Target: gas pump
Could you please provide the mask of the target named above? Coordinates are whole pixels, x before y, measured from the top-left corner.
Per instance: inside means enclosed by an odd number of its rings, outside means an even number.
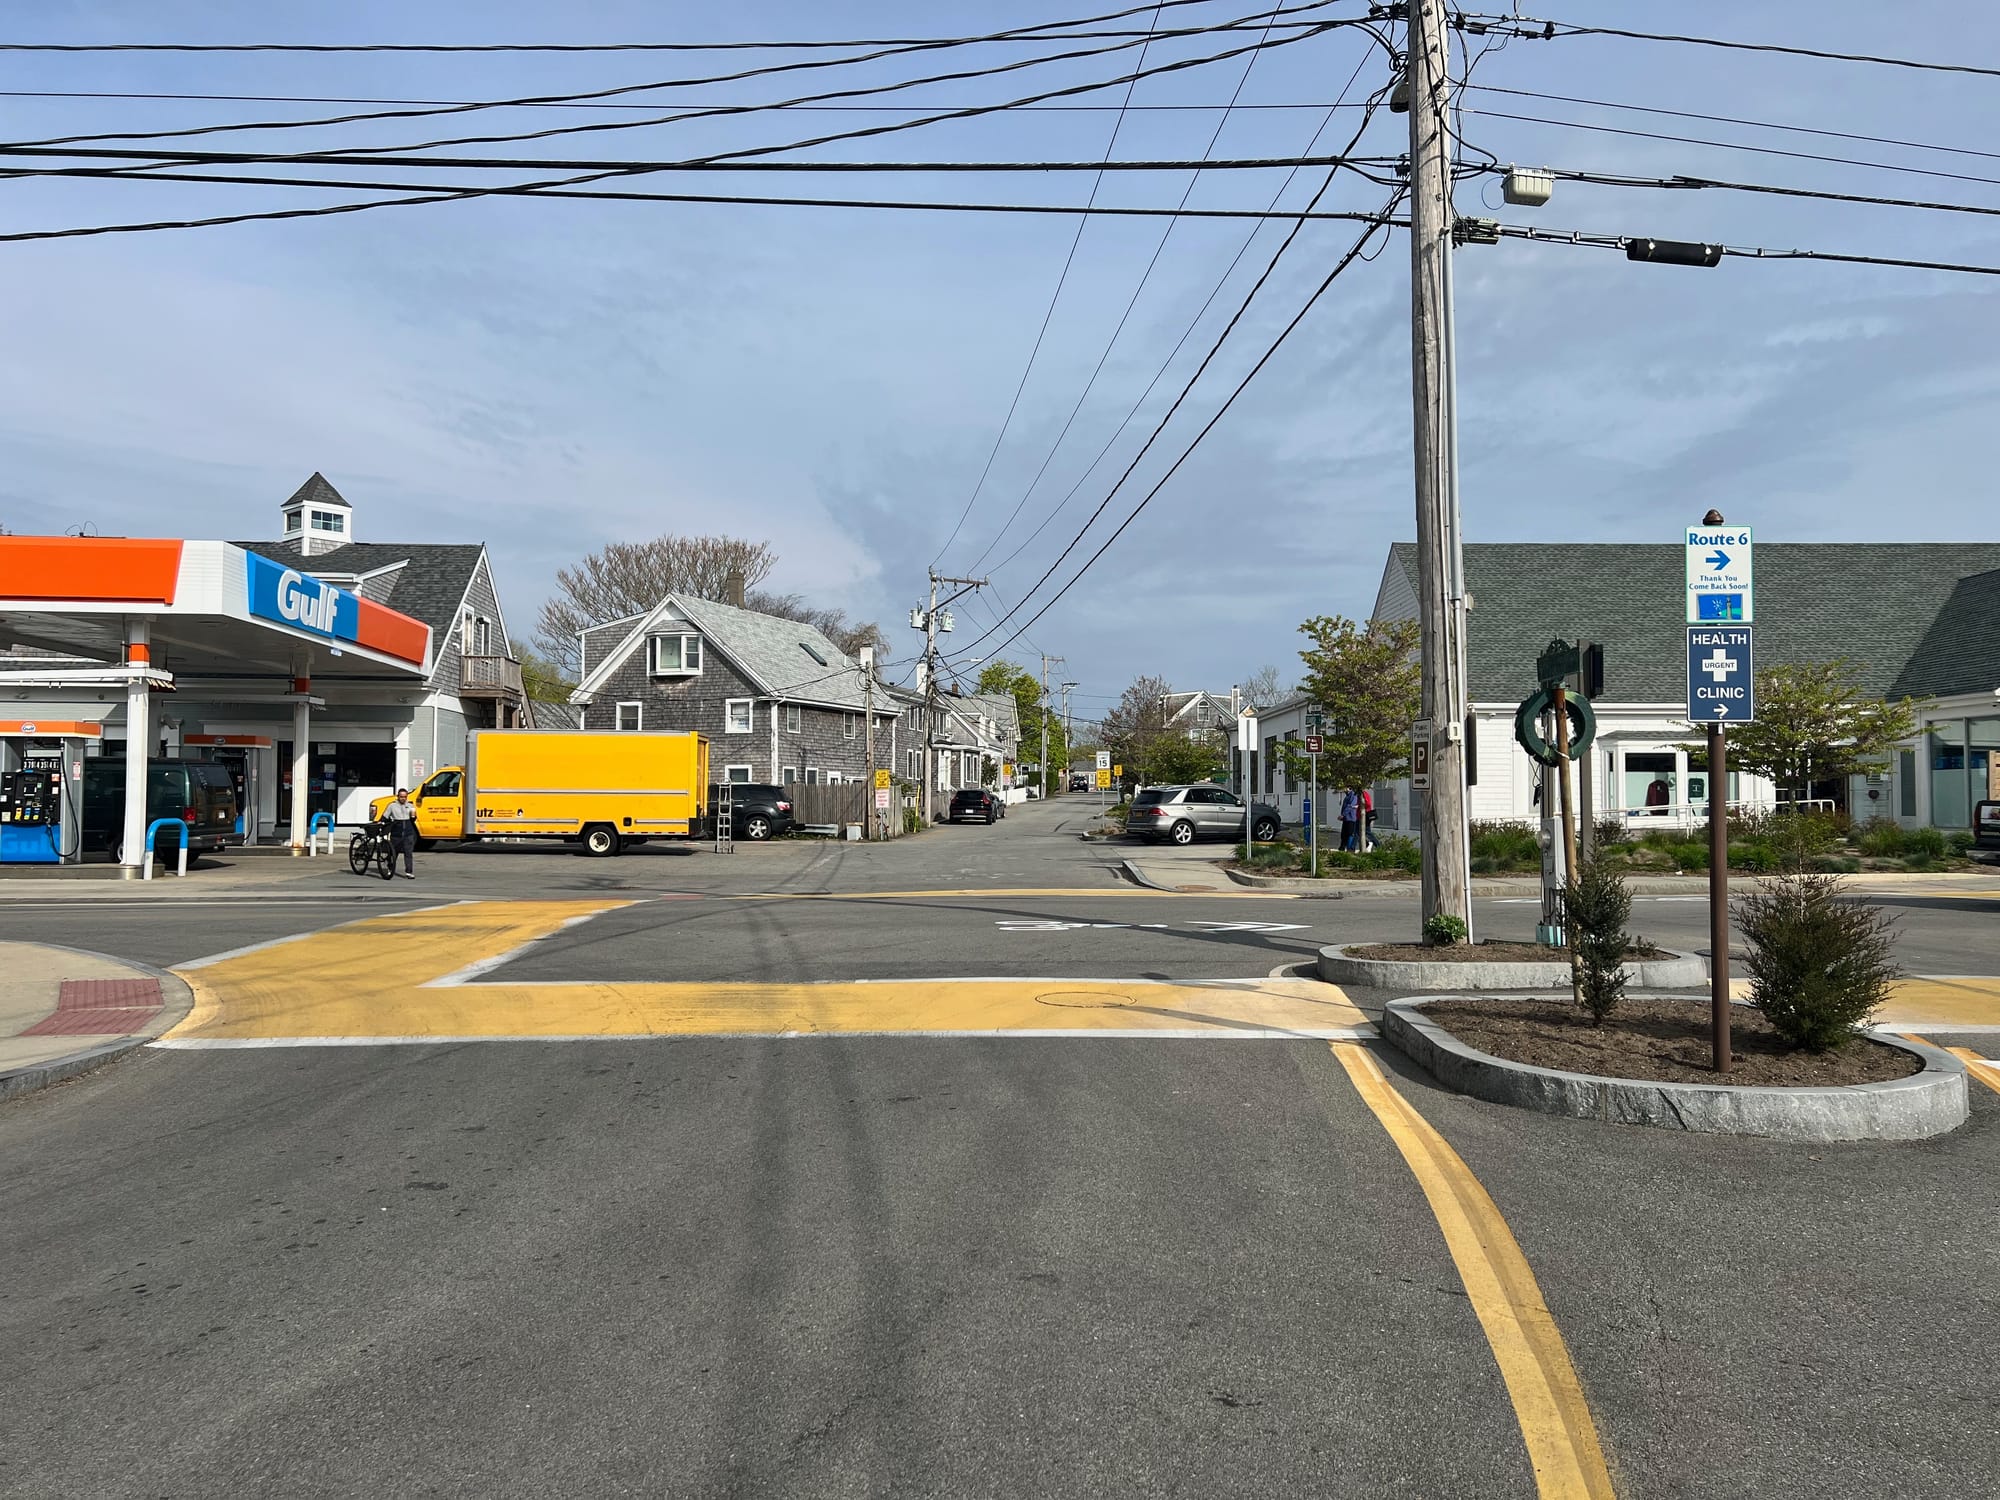
[[[69,758],[59,749],[52,753],[23,753],[20,769],[0,772],[0,864],[59,864],[77,861],[82,835],[80,749],[74,776],[70,772]]]

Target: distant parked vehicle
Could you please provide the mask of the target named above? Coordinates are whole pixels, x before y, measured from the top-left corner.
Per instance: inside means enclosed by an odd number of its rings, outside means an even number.
[[[2000,859],[2000,800],[1987,800],[1976,803],[1972,822],[1973,834],[1973,850],[1976,856]]]
[[[1215,784],[1158,786],[1141,790],[1134,796],[1127,818],[1127,832],[1148,842],[1167,840],[1184,846],[1201,838],[1242,838],[1245,824],[1245,804],[1233,791]],[[1283,826],[1279,809],[1259,802],[1253,806],[1252,838],[1265,843],[1275,839]]]
[[[1004,804],[991,793],[983,789],[967,789],[955,793],[951,801],[948,814],[948,822],[981,821],[991,824],[1004,816]]]
[[[1071,791],[1087,791],[1093,789],[1093,778],[1090,772],[1077,772],[1070,775],[1067,788]]]

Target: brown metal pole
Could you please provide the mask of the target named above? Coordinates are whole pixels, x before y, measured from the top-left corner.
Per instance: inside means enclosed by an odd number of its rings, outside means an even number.
[[[1718,1075],[1732,1072],[1729,951],[1728,864],[1726,730],[1720,723],[1708,726],[1709,824],[1710,848],[1710,930],[1712,990],[1712,1063]]]
[[[1571,969],[1573,1000],[1581,1004],[1581,978],[1577,955],[1576,931],[1569,891],[1578,878],[1578,846],[1574,813],[1574,801],[1566,688],[1558,683],[1553,690],[1556,748],[1560,757],[1559,766],[1560,810],[1565,860],[1563,907],[1565,940]]]

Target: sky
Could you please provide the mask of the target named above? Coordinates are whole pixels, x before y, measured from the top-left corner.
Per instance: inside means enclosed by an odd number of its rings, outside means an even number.
[[[968,675],[994,653],[1076,683],[1077,716],[1093,717],[1141,674],[1222,692],[1268,663],[1292,675],[1305,618],[1368,612],[1390,544],[1413,536],[1407,238],[1389,232],[1339,278],[1111,548],[1017,639],[1016,632],[1149,492],[1356,239],[1354,223],[1307,223],[1126,485],[1111,492],[1292,227],[1269,221],[1016,215],[497,197],[276,222],[0,244],[0,524],[15,532],[270,537],[282,499],[319,469],[354,503],[357,540],[487,543],[513,633],[525,638],[559,567],[608,542],[715,530],[772,542],[782,561],[770,585],[884,624],[898,676],[922,640],[906,623],[931,567],[991,581],[957,606],[949,649]],[[2000,278],[1896,268],[1733,259],[1712,270],[1629,263],[1617,251],[1512,240],[1457,252],[1463,516],[1469,541],[1663,541],[1712,505],[1769,540],[1990,540]],[[1999,79],[1606,37],[1513,40],[1480,56],[1463,99],[1467,158],[1652,178],[1683,176],[2000,208]],[[51,95],[181,94],[480,101],[661,84],[841,51],[438,54],[0,53],[0,140],[312,118],[391,106]],[[1120,5],[768,2],[726,6],[584,0],[279,7],[219,0],[48,0],[12,42],[707,42],[959,36],[1122,9]],[[1391,63],[1362,30],[1348,28],[1062,101],[785,153],[785,160],[941,163],[1286,157],[1344,147]],[[1490,174],[1460,184],[1458,212],[1540,227],[2000,266],[2000,221],[1976,215],[1741,193],[1560,183],[1546,207],[1509,207]],[[1902,7],[1772,0],[1522,0],[1523,16],[1849,51],[2000,65],[2000,12],[1975,0]],[[0,192],[0,234],[361,202],[380,191],[17,177]],[[1089,201],[1093,172],[706,172],[639,176],[636,190],[1066,205]],[[908,112],[766,111],[448,151],[544,158],[680,160],[912,118]],[[166,141],[167,148],[333,150],[651,118],[650,112],[541,106]],[[1012,61],[1096,42],[964,47],[771,77],[620,95],[661,108],[758,103]],[[1097,202],[1163,208],[1303,206],[1325,170],[1107,172]],[[1136,49],[901,91],[874,102],[950,110],[1128,73]],[[1254,32],[1152,42],[1145,66],[1247,46]],[[1407,117],[1376,111],[1355,153],[1393,158],[1407,148]],[[1263,15],[1254,0],[1165,8],[1162,29]],[[1320,208],[1372,213],[1389,190],[1340,172]],[[470,174],[385,164],[378,180],[464,181]],[[1084,539],[1038,593],[1029,590],[1080,531]],[[1152,12],[1096,29],[1146,29]]]

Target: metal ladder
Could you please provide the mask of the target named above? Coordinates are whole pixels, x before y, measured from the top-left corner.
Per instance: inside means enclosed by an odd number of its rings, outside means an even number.
[[[719,785],[719,791],[712,810],[714,841],[714,853],[734,853],[733,818],[733,784],[726,781]]]

